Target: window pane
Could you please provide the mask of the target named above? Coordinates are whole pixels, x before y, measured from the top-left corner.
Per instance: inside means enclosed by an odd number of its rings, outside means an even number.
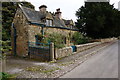
[[[50,20],[50,26],[52,26],[52,20]]]
[[[46,26],[53,26],[52,20],[46,20]]]
[[[46,26],[49,26],[49,20],[46,20]]]

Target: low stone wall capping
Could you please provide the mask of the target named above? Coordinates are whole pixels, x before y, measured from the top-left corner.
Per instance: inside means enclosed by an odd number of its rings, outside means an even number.
[[[77,49],[77,52],[80,52],[93,47],[101,44],[101,42],[93,42],[95,43],[91,43],[80,45],[76,45]]]

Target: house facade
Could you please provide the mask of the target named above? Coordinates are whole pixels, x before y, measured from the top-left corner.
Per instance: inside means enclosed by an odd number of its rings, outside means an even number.
[[[74,28],[74,24],[72,20],[68,20],[62,19],[61,14],[63,13],[60,10],[60,8],[56,10],[55,14],[53,14],[47,11],[47,7],[46,5],[42,5],[39,7],[40,11],[36,11],[32,9],[19,5],[19,7],[16,12],[13,22],[11,30],[11,39],[12,49],[12,53],[17,54],[19,56],[27,56],[28,54],[28,42],[36,42],[36,35],[40,34],[44,36],[46,32],[47,33],[52,34],[52,33],[56,34],[55,33],[63,35],[66,37],[65,39],[66,41],[66,46],[70,46],[70,42],[71,43],[69,39],[68,38],[69,37],[74,34],[74,33],[78,31],[78,30],[75,26]]]

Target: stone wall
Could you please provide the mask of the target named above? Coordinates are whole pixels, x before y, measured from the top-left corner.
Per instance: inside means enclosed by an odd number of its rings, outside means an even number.
[[[50,33],[48,34],[57,33],[63,35],[67,38],[69,35],[70,33],[71,35],[71,36],[77,31],[73,31],[65,29],[53,28],[48,27],[44,27],[43,29],[45,33]],[[31,25],[30,24],[28,29],[29,39],[30,42],[35,42],[36,40],[35,39],[35,35],[40,34],[41,34],[42,29],[41,26]],[[70,40],[66,39],[66,43],[67,41],[66,46],[70,46]]]
[[[80,45],[76,45],[77,51],[78,52],[84,51],[85,50],[96,46],[102,43],[100,42],[96,42],[92,43],[89,43]]]
[[[60,49],[56,49],[55,52],[55,59],[63,58],[64,57],[69,56],[73,54],[73,50],[72,47],[67,47]],[[102,44],[101,42],[96,42],[92,43],[84,44],[80,45],[76,45],[76,49],[77,49],[75,53],[77,53],[85,50],[96,46]]]
[[[54,28],[46,27],[45,26],[44,31],[48,33],[54,33],[52,32],[57,33],[58,33],[63,35],[67,37],[67,35],[68,37],[70,32],[71,34],[72,35],[75,31],[68,30],[66,29]]]
[[[118,39],[116,38],[105,38],[107,39],[102,39],[99,41],[103,42],[101,43],[108,42]]]
[[[115,40],[117,40],[117,38],[106,38],[104,39],[96,39],[92,41],[96,42],[100,42],[104,43],[105,42],[109,42]]]
[[[64,46],[68,47],[66,46],[71,46],[70,41],[68,38],[68,37],[72,37],[72,35],[77,31],[75,31],[64,29],[55,28],[45,27],[44,30],[46,33],[51,33],[49,34],[53,33],[57,33],[65,36],[66,38],[66,45]]]
[[[80,52],[88,49],[99,45],[104,43],[109,42],[116,40],[116,38],[109,38],[105,39],[100,39],[100,41],[99,42],[87,43],[88,44],[75,45],[77,50],[76,51],[75,53],[79,53]],[[55,52],[55,59],[57,59],[65,57],[73,54],[72,47],[67,47],[60,49],[56,49]]]
[[[56,49],[55,52],[55,59],[57,59],[65,57],[70,55],[74,52],[72,52],[72,47],[67,47],[60,49]]]
[[[18,9],[15,16],[14,21],[13,19],[14,26],[16,29],[16,36],[17,34],[16,43],[16,52],[18,56],[27,56],[28,54],[28,26],[26,17],[25,17],[20,9]],[[11,38],[12,42],[11,40],[12,44],[11,44],[13,48],[12,51],[13,55],[14,53],[14,47],[15,49],[14,45],[15,41],[14,43],[14,30],[12,27],[11,30],[12,28],[11,32],[12,30],[11,34],[12,38],[11,36],[12,40]]]
[[[29,41],[32,42],[36,42],[35,35],[40,34],[41,34],[41,30],[42,30],[41,26],[29,25],[28,30]]]

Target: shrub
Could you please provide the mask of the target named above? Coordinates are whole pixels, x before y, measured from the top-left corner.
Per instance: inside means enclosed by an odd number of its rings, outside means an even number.
[[[62,35],[57,33],[53,33],[51,34],[45,33],[45,35],[44,36],[38,35],[38,39],[42,39],[39,41],[43,43],[48,43],[53,42],[55,46],[55,48],[60,48],[64,47],[65,41],[64,42],[63,37],[66,37]]]
[[[90,38],[84,36],[79,32],[75,32],[72,37],[72,41],[75,45],[84,44],[89,42]]]
[[[64,42],[63,38],[64,36],[60,34],[56,33],[51,33],[53,34],[49,34],[49,35],[46,39],[47,41],[52,42],[54,43],[55,47],[56,48],[60,48],[64,47]]]
[[[7,78],[11,78],[13,76],[7,73],[1,72],[0,71],[0,76],[1,80],[10,80]]]

